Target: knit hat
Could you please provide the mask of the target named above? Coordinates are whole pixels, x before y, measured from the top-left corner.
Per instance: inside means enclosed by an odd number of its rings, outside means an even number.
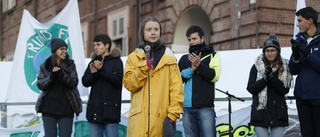
[[[50,43],[51,53],[53,53],[58,49],[61,47],[65,47],[63,46],[68,47],[65,41],[61,39],[55,38],[53,38]]]
[[[263,48],[263,53],[264,53],[266,48],[271,47],[275,47],[280,53],[280,50],[281,52],[280,45],[275,34],[273,33],[272,32],[269,36],[269,37],[265,42]]]

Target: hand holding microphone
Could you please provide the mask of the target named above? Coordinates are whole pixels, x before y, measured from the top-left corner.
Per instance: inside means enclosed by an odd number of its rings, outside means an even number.
[[[152,59],[150,55],[151,47],[150,45],[146,45],[144,48],[146,55],[146,62],[149,70],[150,69],[152,68],[153,58]]]

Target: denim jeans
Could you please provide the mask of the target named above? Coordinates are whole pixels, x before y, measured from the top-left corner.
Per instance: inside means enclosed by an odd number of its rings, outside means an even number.
[[[196,109],[188,108],[184,108],[184,112],[182,116],[182,121],[185,134],[186,137],[215,137],[216,135],[216,129],[215,124],[216,122],[215,117],[215,113],[214,108],[202,108]]]
[[[275,127],[269,128],[259,127],[255,126],[254,128],[256,136],[259,137],[283,137],[284,135],[284,127]]]
[[[118,123],[107,124],[91,123],[90,124],[90,136],[93,137],[103,137],[103,132],[105,133],[106,137],[118,137],[119,135]]]

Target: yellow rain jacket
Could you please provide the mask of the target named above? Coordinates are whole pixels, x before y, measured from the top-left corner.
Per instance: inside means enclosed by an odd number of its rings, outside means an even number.
[[[149,124],[150,137],[163,137],[163,123],[165,118],[168,117],[175,122],[183,112],[183,103],[184,95],[183,90],[184,90],[179,68],[178,67],[176,58],[170,49],[166,48],[165,52],[155,69],[149,69],[149,75],[150,79],[148,79],[148,68],[146,64],[146,57],[144,51],[141,49],[137,49],[132,53],[128,57],[126,62],[123,82],[124,86],[127,90],[131,92],[131,105],[129,115],[127,130],[127,137],[148,137],[148,126]],[[150,116],[148,119],[148,113],[150,109]],[[149,89],[148,82],[150,80],[150,87]]]

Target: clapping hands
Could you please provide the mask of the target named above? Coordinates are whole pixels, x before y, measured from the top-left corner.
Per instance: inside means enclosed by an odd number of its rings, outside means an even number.
[[[98,60],[94,60],[91,64],[90,62],[90,69],[91,73],[93,73],[97,72],[97,70],[101,69],[103,67],[103,63],[102,62]]]
[[[271,67],[267,67],[265,70],[264,77],[263,77],[266,82],[267,82],[273,78],[273,73],[274,73]]]
[[[292,52],[293,52],[292,54],[294,58],[294,59],[299,60],[300,58],[300,51],[304,57],[308,57],[310,54],[310,50],[309,52],[306,48],[302,47],[302,45],[297,41],[293,39],[290,40],[290,41],[292,45]]]
[[[192,68],[191,68],[193,72],[197,69],[201,62],[201,53],[200,51],[199,55],[195,54],[196,53],[191,53],[188,55],[188,59],[189,59],[192,65]]]

